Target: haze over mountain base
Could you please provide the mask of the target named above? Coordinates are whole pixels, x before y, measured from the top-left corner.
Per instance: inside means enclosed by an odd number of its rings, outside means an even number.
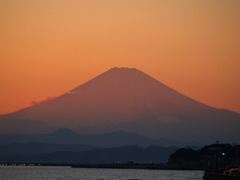
[[[240,125],[240,114],[226,110],[213,108],[189,98],[170,88],[139,70],[132,68],[112,68],[110,70],[56,98],[13,113],[2,115],[0,117],[0,133],[37,133],[50,132],[62,127],[70,128],[76,130],[77,132],[90,134],[95,133],[104,133],[122,130],[126,131],[135,132],[147,136],[157,138],[163,137],[184,140],[193,140],[202,143],[211,143],[217,140],[224,142],[239,142],[240,133],[239,129]]]

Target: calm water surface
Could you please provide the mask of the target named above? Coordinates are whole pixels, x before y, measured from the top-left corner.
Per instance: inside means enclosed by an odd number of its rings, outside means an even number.
[[[0,180],[202,180],[203,171],[186,171],[164,170],[153,170],[129,169],[125,170],[121,169],[87,169],[81,168],[59,167],[0,167]]]

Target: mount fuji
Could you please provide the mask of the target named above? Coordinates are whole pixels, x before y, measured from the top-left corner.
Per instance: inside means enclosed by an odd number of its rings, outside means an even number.
[[[239,129],[240,125],[240,114],[227,110],[214,108],[194,100],[178,92],[146,74],[134,68],[112,68],[89,81],[55,98],[18,111],[13,113],[5,114],[0,116],[0,133],[43,133],[53,131],[61,127],[70,128],[78,132],[89,134],[98,133],[107,133],[115,131],[126,131],[135,132],[149,137],[156,138],[164,137],[185,140],[192,140],[204,143],[219,141],[226,142],[239,142],[240,133]]]

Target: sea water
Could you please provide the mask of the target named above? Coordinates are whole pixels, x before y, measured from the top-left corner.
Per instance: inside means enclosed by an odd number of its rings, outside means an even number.
[[[173,170],[153,170],[131,169],[91,169],[81,168],[61,167],[57,167],[29,166],[22,167],[16,166],[9,167],[5,166],[0,167],[0,180],[202,180],[203,171],[187,171],[183,170],[179,171]]]

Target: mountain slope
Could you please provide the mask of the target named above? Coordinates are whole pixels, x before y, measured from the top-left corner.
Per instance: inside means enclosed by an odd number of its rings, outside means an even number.
[[[65,127],[74,129],[84,133],[94,133],[98,132],[103,133],[121,130],[132,131],[152,137],[159,137],[178,138],[190,140],[198,140],[202,142],[206,140],[213,141],[219,140],[228,141],[237,141],[240,134],[237,128],[240,124],[240,115],[230,111],[213,108],[198,102],[179,93],[140,71],[136,69],[126,68],[113,68],[78,87],[56,98],[40,104],[6,115],[0,116],[0,124],[1,122],[0,132],[4,133],[8,132],[46,132],[61,127]]]

